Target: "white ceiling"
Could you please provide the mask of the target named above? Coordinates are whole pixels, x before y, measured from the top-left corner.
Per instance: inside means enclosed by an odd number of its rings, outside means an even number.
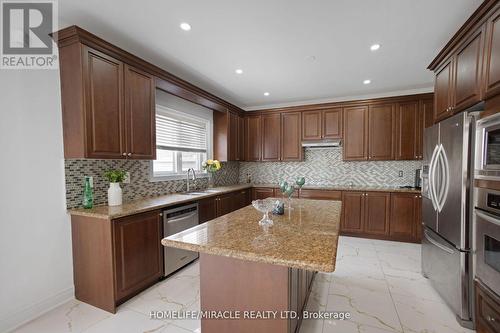
[[[482,0],[231,0],[152,0],[148,1],[128,0],[61,0],[59,4],[59,27],[75,24],[245,109],[347,99],[354,97],[369,97],[416,92],[431,91],[433,75],[425,68],[437,53],[479,5]],[[186,33],[178,27],[181,22],[188,22],[193,28]],[[376,52],[371,52],[369,48],[372,43],[379,43],[383,46]],[[244,70],[242,75],[235,74],[236,67]],[[364,79],[371,79],[371,85],[362,85]],[[271,96],[263,95],[267,90]]]

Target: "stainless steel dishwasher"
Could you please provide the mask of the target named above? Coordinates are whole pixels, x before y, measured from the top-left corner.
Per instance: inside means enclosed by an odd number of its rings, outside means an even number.
[[[164,237],[166,237],[178,233],[195,226],[198,225],[198,204],[196,203],[168,209],[163,211],[163,217]],[[199,253],[170,247],[164,247],[164,259],[165,271],[164,275],[167,276],[191,262],[199,257]]]

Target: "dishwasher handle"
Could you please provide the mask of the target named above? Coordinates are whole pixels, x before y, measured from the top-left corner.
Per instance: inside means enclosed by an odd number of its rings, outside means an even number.
[[[167,224],[174,224],[178,223],[187,219],[190,219],[194,217],[199,213],[196,212],[194,213],[190,213],[192,214],[182,216],[177,218],[172,219],[168,219],[166,220]]]

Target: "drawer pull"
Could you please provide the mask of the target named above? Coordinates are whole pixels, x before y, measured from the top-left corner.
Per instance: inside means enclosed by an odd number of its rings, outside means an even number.
[[[495,318],[488,315],[487,318],[488,322],[496,322],[496,319]]]

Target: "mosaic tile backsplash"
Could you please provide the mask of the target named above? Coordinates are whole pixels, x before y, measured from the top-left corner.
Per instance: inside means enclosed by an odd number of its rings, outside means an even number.
[[[72,208],[81,207],[82,203],[84,176],[93,176],[94,194],[94,205],[107,204],[107,190],[109,186],[108,182],[103,177],[104,172],[110,169],[122,169],[130,173],[130,183],[121,185],[123,192],[123,200],[126,201],[184,191],[186,190],[186,179],[178,180],[151,182],[149,179],[150,161],[140,160],[103,160],[81,159],[69,159],[65,161],[65,175],[67,208]],[[239,171],[239,166],[238,162],[228,162],[223,164],[222,169],[214,176],[214,184],[220,186],[238,183]],[[195,185],[195,189],[202,189],[208,187],[208,178],[197,178]]]
[[[414,185],[415,170],[421,167],[421,161],[363,161],[342,161],[342,148],[315,148],[305,150],[305,161],[301,162],[241,162],[239,167],[240,177],[240,182],[245,182],[249,173],[253,183],[277,183],[281,180],[293,181],[298,176],[305,176],[307,185],[318,186],[351,185],[382,186],[410,186]],[[399,170],[403,171],[403,177],[399,177]]]

